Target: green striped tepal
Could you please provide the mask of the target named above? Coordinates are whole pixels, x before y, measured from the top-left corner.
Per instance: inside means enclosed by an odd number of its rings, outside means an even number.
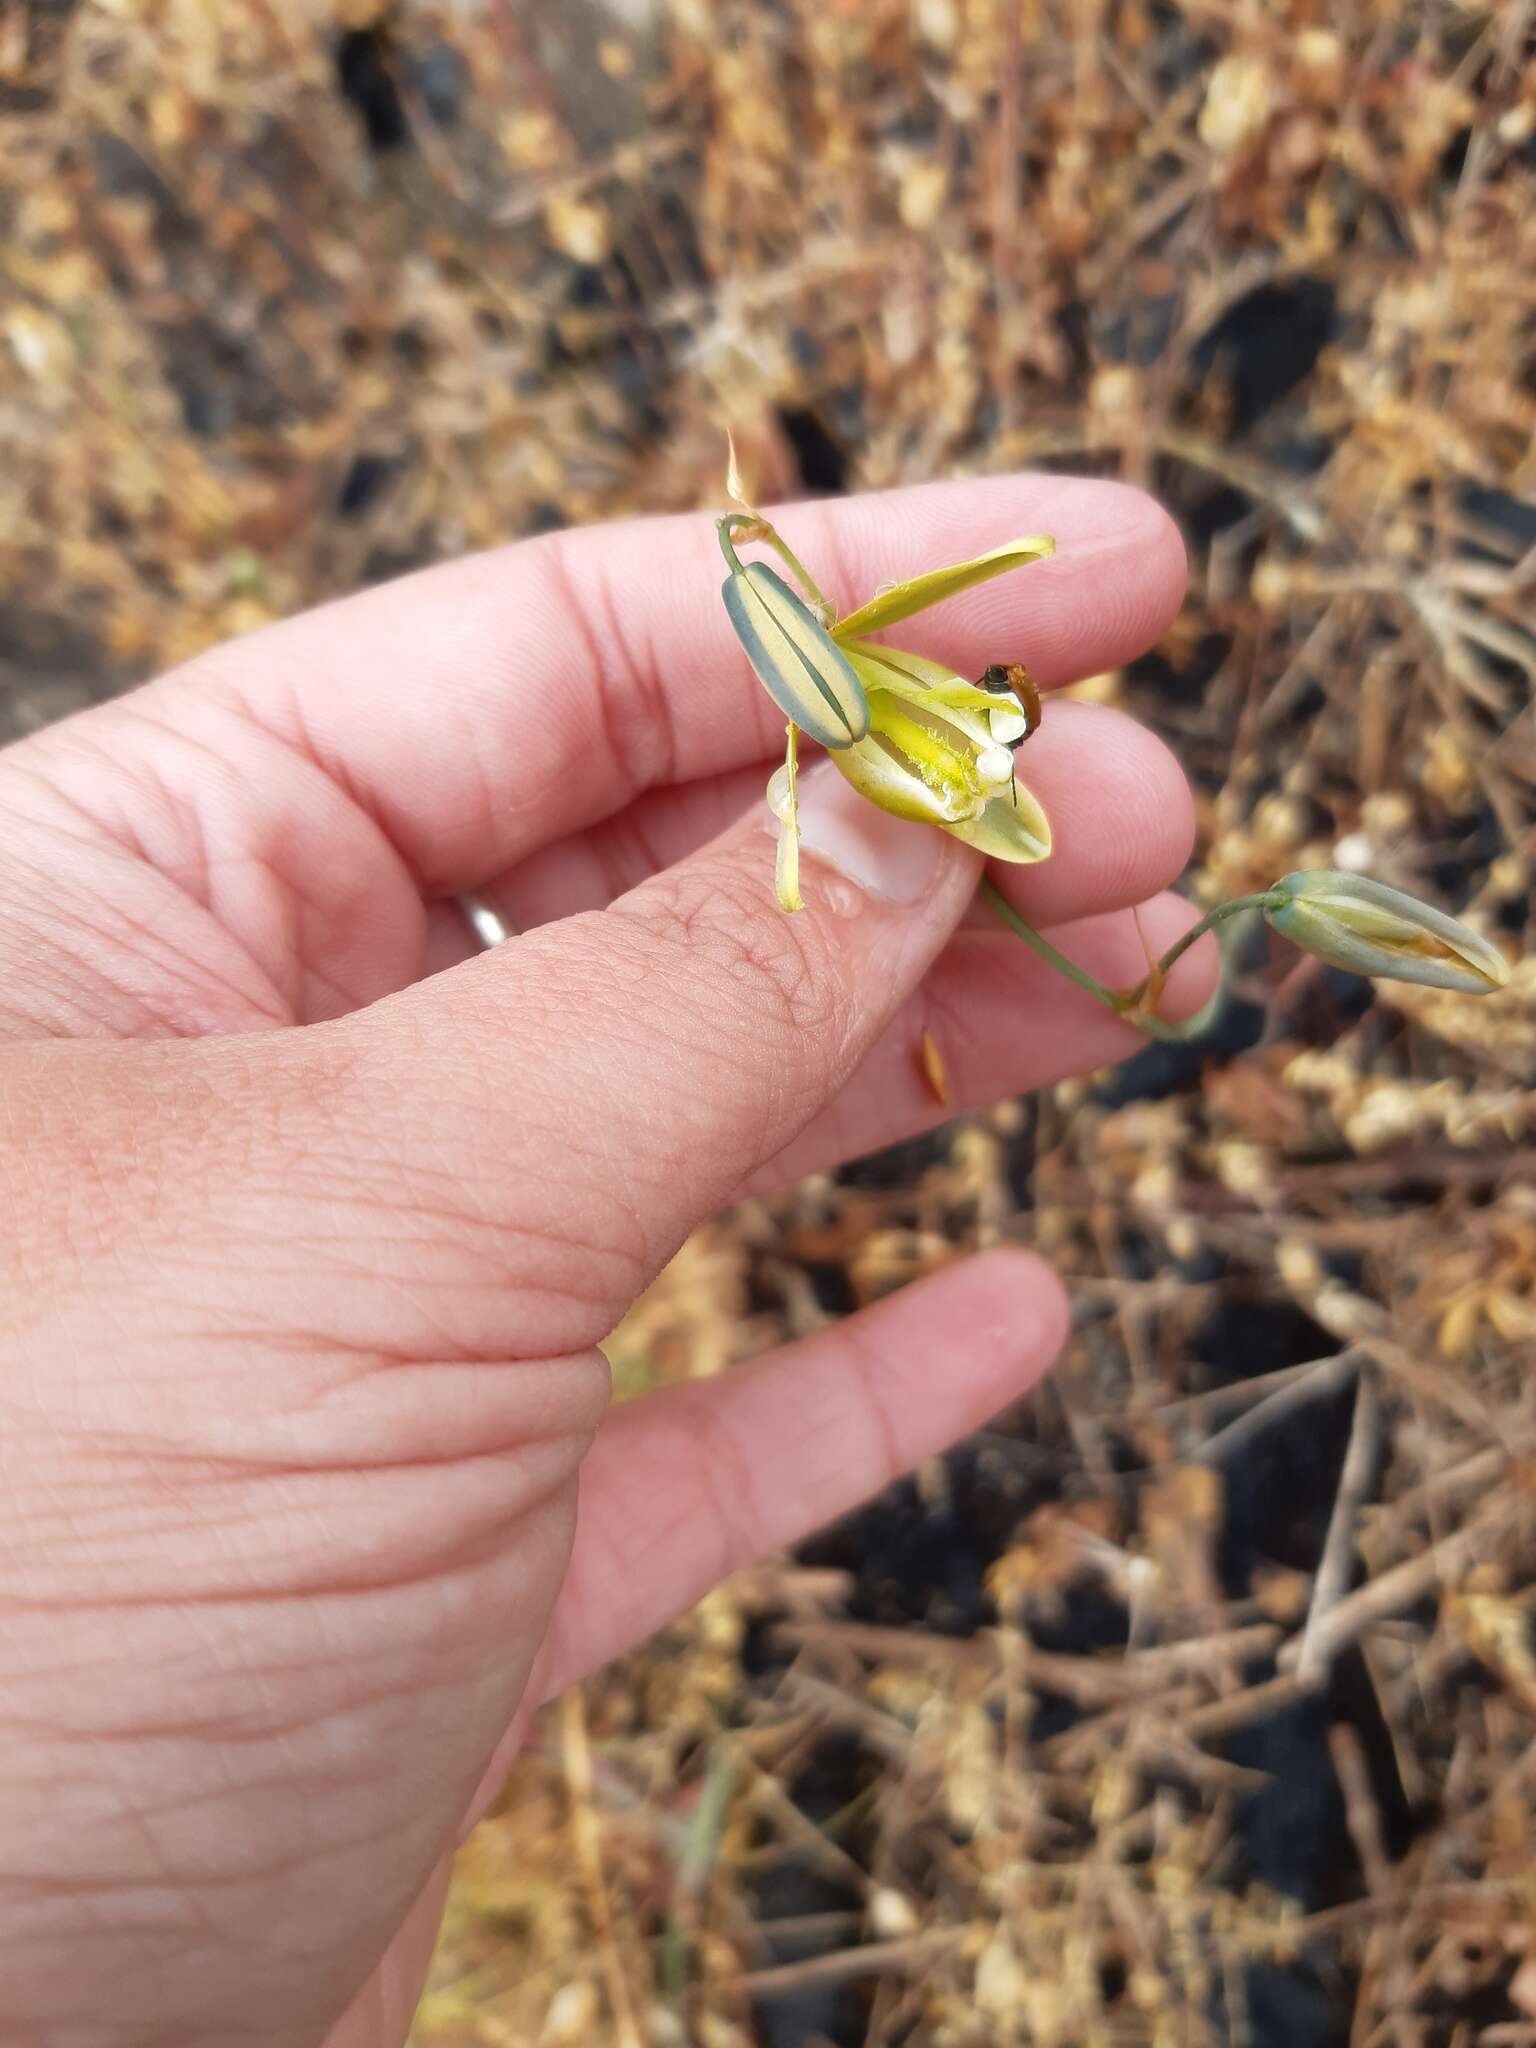
[[[869,730],[869,706],[865,691],[848,657],[815,615],[770,565],[755,561],[734,569],[723,585],[723,599],[732,624],[757,676],[786,716],[816,742],[829,749],[845,749],[863,739]]]

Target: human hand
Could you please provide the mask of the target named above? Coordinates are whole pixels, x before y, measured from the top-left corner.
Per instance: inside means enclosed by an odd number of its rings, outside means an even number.
[[[963,1109],[1109,1061],[1141,1041],[969,907],[980,867],[958,841],[870,810],[824,764],[801,781],[805,913],[779,914],[763,786],[783,729],[730,636],[710,522],[685,518],[551,537],[434,570],[217,650],[159,684],[49,730],[0,756],[0,1201],[8,1258],[0,1346],[0,2039],[34,2044],[380,2043],[405,2038],[457,1838],[492,1796],[529,1712],[655,1628],[734,1567],[797,1539],[1004,1406],[1049,1366],[1066,1327],[1058,1283],[1020,1250],[959,1262],[883,1304],[722,1380],[668,1391],[607,1415],[601,1340],[690,1229],[735,1195],[882,1145],[937,1119],[912,1053],[929,1025]],[[938,610],[915,638],[965,671],[1021,657],[1045,686],[1126,661],[1158,634],[1181,599],[1183,550],[1165,516],[1121,486],[1041,477],[944,486],[788,511],[781,522],[841,599],[1034,526],[1058,536],[1057,559]],[[1109,982],[1141,971],[1132,904],[1158,947],[1190,920],[1161,890],[1188,858],[1193,817],[1181,774],[1161,745],[1116,712],[1061,702],[1029,745],[1029,781],[1056,826],[1052,860],[996,876],[1018,906]],[[453,895],[486,893],[523,936],[478,958]],[[1166,1007],[1194,1008],[1214,970],[1208,941],[1181,965]]]

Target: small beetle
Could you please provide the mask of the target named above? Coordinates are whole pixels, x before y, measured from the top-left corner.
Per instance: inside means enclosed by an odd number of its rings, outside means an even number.
[[[1021,731],[1011,730],[1016,720],[1000,712],[991,714],[989,720],[995,740],[1016,755],[1018,748],[1037,731],[1041,722],[1042,708],[1038,688],[1021,664],[990,664],[977,679],[976,686],[990,694],[1011,699],[1017,707],[1017,715],[1023,726]],[[1016,770],[1010,781],[1017,802]]]
[[[1038,730],[1042,716],[1042,707],[1038,689],[1024,667],[1018,664],[990,664],[978,679],[975,686],[991,694],[1015,697],[1026,720],[1025,732],[1007,742],[1014,751]]]

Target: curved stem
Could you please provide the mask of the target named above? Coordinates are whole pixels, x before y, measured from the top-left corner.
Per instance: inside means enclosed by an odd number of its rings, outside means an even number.
[[[742,567],[731,540],[731,533],[738,529],[755,527],[758,523],[751,515],[740,513],[730,513],[716,520],[717,537],[728,566],[733,573],[739,571]]]
[[[1269,890],[1230,900],[1214,908],[1184,934],[1162,957],[1157,965],[1158,975],[1166,975],[1172,967],[1199,938],[1228,919],[1241,913],[1282,907],[1289,900],[1284,891]]]
[[[1099,1003],[1161,1042],[1183,1042],[1200,1036],[1213,1019],[1224,995],[1224,976],[1212,996],[1196,1015],[1174,1023],[1140,1008],[1150,992],[1159,992],[1169,971],[1200,937],[1242,912],[1279,907],[1287,900],[1279,891],[1267,891],[1233,899],[1212,909],[1171,946],[1144,980],[1130,989],[1113,990],[1070,960],[1015,910],[990,880],[983,879],[980,890],[1002,921],[1046,962]]]
[[[1103,1006],[1119,1013],[1121,1007],[1110,989],[1065,956],[1038,931],[1019,915],[990,880],[984,878],[979,889],[1003,922],[1053,968]]]
[[[744,541],[759,540],[774,550],[796,578],[812,604],[824,614],[824,622],[829,624],[836,616],[835,610],[803,564],[769,522],[757,514],[731,513],[717,520],[717,534],[728,564],[734,571],[741,567],[729,536],[734,529]]]

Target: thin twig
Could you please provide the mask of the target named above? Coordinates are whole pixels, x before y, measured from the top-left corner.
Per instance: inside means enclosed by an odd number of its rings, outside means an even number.
[[[1306,1680],[1321,1671],[1319,1647],[1327,1615],[1345,1595],[1353,1568],[1357,1518],[1373,1483],[1379,1462],[1381,1431],[1381,1404],[1371,1372],[1359,1375],[1349,1440],[1296,1662],[1297,1675]]]
[[[1257,1435],[1317,1400],[1339,1392],[1357,1375],[1364,1355],[1358,1347],[1351,1347],[1337,1356],[1317,1362],[1300,1378],[1278,1390],[1245,1415],[1212,1436],[1193,1454],[1196,1462],[1214,1465],[1236,1455]]]
[[[1293,1675],[1283,1675],[1186,1714],[1180,1724],[1183,1733],[1194,1740],[1207,1741],[1226,1737],[1240,1728],[1308,1697],[1315,1687]]]
[[[1246,1407],[1302,1380],[1324,1366],[1334,1364],[1337,1354],[1330,1354],[1327,1358],[1309,1360],[1161,1404],[1141,1412],[1147,1419],[1160,1421],[1176,1419],[1201,1420],[1212,1411],[1228,1407]],[[1074,1275],[1074,1291],[1081,1284]]]
[[[606,1881],[602,1863],[600,1827],[593,1799],[592,1762],[581,1689],[573,1686],[563,1701],[562,1724],[565,1773],[571,1801],[571,1821],[575,1852],[587,1895],[588,1909],[613,2016],[615,2036],[621,2048],[645,2048],[645,2036],[639,2024],[615,1941]]]
[[[1314,1647],[1315,1669],[1326,1669],[1335,1657],[1371,1625],[1412,1605],[1464,1570],[1493,1540],[1493,1531],[1486,1519],[1462,1528],[1430,1549],[1381,1574],[1339,1601],[1319,1623]],[[1279,1651],[1280,1670],[1294,1672],[1302,1645],[1295,1637]]]
[[[1179,1642],[1151,1645],[1117,1655],[1085,1656],[1043,1651],[1025,1643],[1018,1657],[1018,1674],[1026,1684],[1076,1700],[1080,1705],[1099,1706],[1164,1687],[1172,1677],[1190,1671],[1207,1676],[1229,1661],[1239,1662],[1265,1655],[1275,1647],[1280,1631],[1274,1623],[1260,1623]],[[783,1622],[770,1633],[774,1644],[840,1647],[876,1663],[936,1662],[950,1669],[999,1668],[1006,1662],[1004,1644],[1018,1639],[1002,1632],[965,1639],[945,1638],[925,1632],[834,1621],[800,1620]]]
[[[753,1998],[777,1996],[813,1985],[836,1983],[891,1971],[905,1970],[949,1952],[966,1940],[966,1930],[943,1929],[880,1943],[872,1943],[795,1963],[780,1965],[746,1973],[740,1982],[744,1993]]]
[[[1393,1894],[1393,1876],[1384,1843],[1379,1809],[1371,1787],[1369,1772],[1358,1733],[1349,1723],[1337,1723],[1328,1730],[1328,1744],[1344,1800],[1344,1820],[1360,1860],[1369,1895],[1377,1903],[1388,1904]]]
[[[1404,1988],[1400,1970],[1388,1968],[1393,1926],[1388,1912],[1395,1895],[1394,1877],[1385,1847],[1380,1815],[1359,1735],[1349,1723],[1337,1723],[1328,1730],[1329,1749],[1343,1796],[1345,1824],[1358,1854],[1370,1898],[1384,1910],[1368,1936],[1357,1998],[1355,2029],[1357,2035],[1367,2019],[1378,1973],[1388,1977],[1387,1996],[1395,2012],[1388,2017],[1396,2038],[1403,2039],[1401,2012]],[[1362,1382],[1362,1395],[1368,1383]]]

